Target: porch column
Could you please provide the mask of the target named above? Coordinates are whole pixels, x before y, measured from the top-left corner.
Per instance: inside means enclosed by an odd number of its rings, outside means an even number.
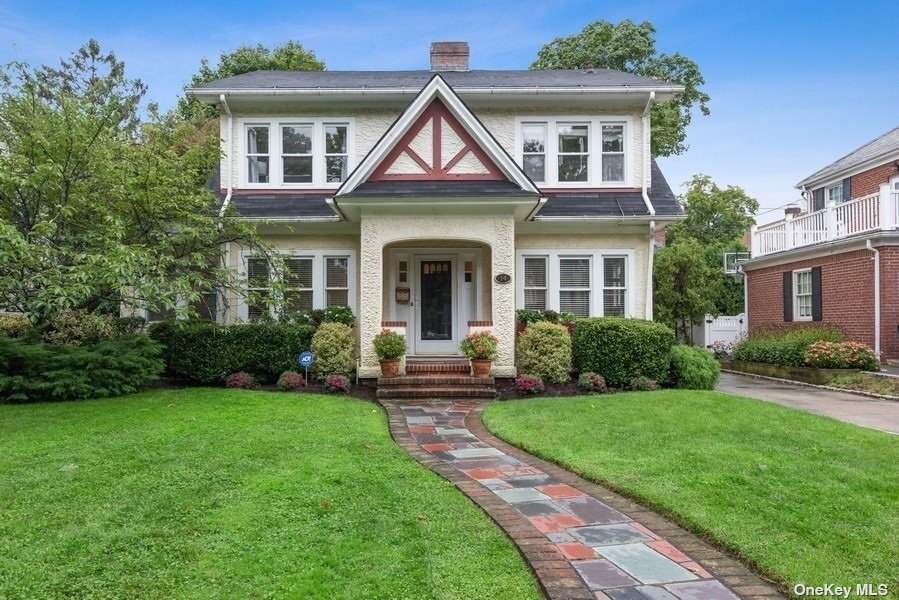
[[[383,292],[382,278],[383,274],[383,243],[381,238],[378,220],[363,218],[360,225],[361,249],[359,264],[360,305],[359,310],[359,338],[361,362],[358,374],[359,378],[377,378],[380,374],[380,367],[371,342],[381,329],[382,316]]]
[[[499,340],[497,357],[493,367],[493,375],[497,377],[512,377],[516,375],[514,355],[515,349],[515,289],[516,285],[515,258],[514,222],[512,217],[495,218],[493,223],[494,233],[491,251],[492,259],[492,316],[494,333]],[[512,277],[510,283],[497,283],[496,276],[506,273]]]

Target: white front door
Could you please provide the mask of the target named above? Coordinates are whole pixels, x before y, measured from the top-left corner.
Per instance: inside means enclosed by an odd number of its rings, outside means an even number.
[[[458,332],[457,271],[456,255],[415,255],[415,276],[414,318],[415,354],[452,355],[457,354],[459,346]]]

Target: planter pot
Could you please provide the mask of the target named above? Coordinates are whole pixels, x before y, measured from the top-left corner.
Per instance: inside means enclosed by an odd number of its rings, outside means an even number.
[[[492,360],[484,359],[470,359],[472,371],[474,377],[483,378],[490,377],[492,366]]]
[[[392,378],[398,376],[401,359],[380,359],[381,376],[385,378]]]

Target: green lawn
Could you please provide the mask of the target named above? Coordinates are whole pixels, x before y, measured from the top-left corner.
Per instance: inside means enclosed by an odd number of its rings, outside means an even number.
[[[529,451],[639,499],[734,550],[782,583],[889,583],[893,597],[899,597],[899,438],[769,403],[717,393],[669,390],[654,392],[557,399],[540,399],[491,404],[484,415],[485,425],[497,435]]]
[[[539,598],[532,576],[512,545],[485,515],[453,487],[415,462],[391,441],[383,412],[372,404],[346,398],[207,389],[156,391],[115,399],[49,404],[0,406],[0,598],[118,597],[123,598],[312,598]]]

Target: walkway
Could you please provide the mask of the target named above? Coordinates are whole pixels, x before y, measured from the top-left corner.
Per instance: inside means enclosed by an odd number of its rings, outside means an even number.
[[[729,373],[722,373],[716,389],[723,392],[774,402],[787,406],[830,417],[861,426],[899,434],[899,402],[895,401],[872,398],[856,394],[846,393]]]
[[[725,600],[780,597],[777,591],[738,562],[664,518],[600,486],[588,482],[567,471],[510,446],[488,433],[479,421],[484,405],[474,401],[459,401],[454,403],[406,404],[385,403],[393,437],[412,456],[460,488],[498,523],[516,544],[537,577],[548,599],[676,600]]]

